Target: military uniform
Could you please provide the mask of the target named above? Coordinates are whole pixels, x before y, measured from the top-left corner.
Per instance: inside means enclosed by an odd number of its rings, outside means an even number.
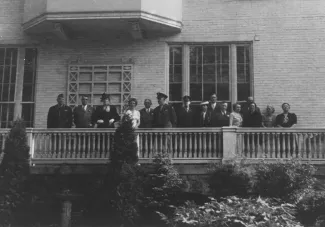
[[[51,107],[50,108],[48,113],[47,122],[47,128],[71,128],[72,126],[72,111],[71,107],[64,105],[59,106],[58,104]]]
[[[93,124],[92,120],[92,116],[94,112],[94,110],[92,106],[86,105],[86,107],[80,105],[74,109],[73,113],[74,119],[74,123],[77,129],[78,128],[91,128]]]
[[[176,126],[177,120],[176,114],[174,108],[171,106],[167,104],[162,105],[164,106],[159,106],[154,109],[153,116],[153,126],[157,128],[171,128]]]

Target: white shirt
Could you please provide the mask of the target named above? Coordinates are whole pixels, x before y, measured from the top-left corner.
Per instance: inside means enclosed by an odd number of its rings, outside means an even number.
[[[212,110],[213,109],[215,109],[216,105],[216,103],[211,103]]]
[[[83,108],[86,112],[87,109],[87,105],[84,105]]]

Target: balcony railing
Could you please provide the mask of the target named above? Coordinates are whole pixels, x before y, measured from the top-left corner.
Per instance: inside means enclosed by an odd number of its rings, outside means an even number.
[[[168,152],[174,163],[206,163],[236,159],[245,159],[252,162],[258,161],[262,159],[270,161],[280,159],[300,158],[300,159],[314,163],[325,164],[325,129],[307,129],[299,128],[289,129],[275,128],[271,129],[265,128],[240,128],[226,127],[222,128],[187,128],[159,129],[139,129],[136,131],[139,136],[139,157],[141,163],[151,162],[156,153]],[[31,164],[36,165],[67,164],[104,164],[109,162],[110,153],[114,147],[114,129],[27,129],[28,141],[30,148],[31,160]],[[3,150],[5,146],[4,142],[9,130],[0,130],[1,148]]]

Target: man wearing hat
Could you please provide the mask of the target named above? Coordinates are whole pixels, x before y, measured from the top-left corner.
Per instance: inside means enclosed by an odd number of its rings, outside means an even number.
[[[190,106],[191,101],[191,97],[187,95],[186,94],[183,98],[183,103],[182,107],[178,108],[177,113],[177,126],[182,128],[189,127],[194,127],[194,112],[192,108]]]
[[[162,93],[158,92],[157,94],[157,98],[159,106],[154,109],[153,120],[153,126],[156,128],[171,128],[176,126],[177,120],[176,114],[174,108],[166,103],[166,98],[168,98],[168,96]]]
[[[206,102],[202,102],[200,105],[201,107],[201,111],[199,117],[199,127],[210,127],[211,115],[211,111],[208,110],[208,107],[209,103],[207,100]]]
[[[64,100],[64,96],[65,95],[61,94],[57,96],[57,102],[58,104],[53,106],[49,108],[47,119],[47,128],[71,128],[72,126],[72,109],[68,106],[65,105]]]
[[[88,99],[88,97],[86,96],[82,96],[81,99],[81,104],[83,105],[80,105],[74,109],[73,113],[74,119],[74,123],[77,129],[78,128],[90,128],[93,126],[92,123],[92,117],[94,110],[90,105],[87,105]]]
[[[95,111],[92,118],[92,123],[96,126],[94,127],[103,128],[114,128],[114,123],[120,120],[120,117],[117,111],[116,107],[110,104],[110,97],[108,94],[104,93],[103,92],[101,99],[101,100],[103,103],[103,105],[102,106],[98,106]]]

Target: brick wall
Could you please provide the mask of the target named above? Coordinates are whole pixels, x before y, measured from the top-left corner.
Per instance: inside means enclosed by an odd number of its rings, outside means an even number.
[[[241,41],[253,41],[255,35],[259,35],[260,41],[253,42],[254,68],[254,95],[257,103],[263,110],[268,103],[274,105],[277,113],[281,112],[281,102],[290,102],[292,111],[298,114],[299,126],[325,127],[324,115],[325,105],[323,98],[325,94],[325,67],[325,16],[322,11],[325,7],[325,0],[260,0],[256,1],[234,0],[183,0],[183,29],[181,33],[167,38],[137,42],[113,43],[106,44],[94,43],[75,43],[64,42],[52,44],[41,43],[39,47],[39,58],[36,106],[36,127],[45,127],[47,109],[55,103],[56,94],[66,92],[67,70],[68,60],[82,54],[85,59],[108,64],[119,61],[121,57],[133,57],[135,61],[133,91],[133,95],[139,99],[141,109],[143,100],[148,97],[153,99],[155,104],[155,93],[165,90],[165,77],[168,72],[165,70],[166,42],[218,42]],[[0,0],[0,44],[10,44],[29,43],[31,39],[23,35],[20,24],[22,19],[23,1],[15,0]]]

